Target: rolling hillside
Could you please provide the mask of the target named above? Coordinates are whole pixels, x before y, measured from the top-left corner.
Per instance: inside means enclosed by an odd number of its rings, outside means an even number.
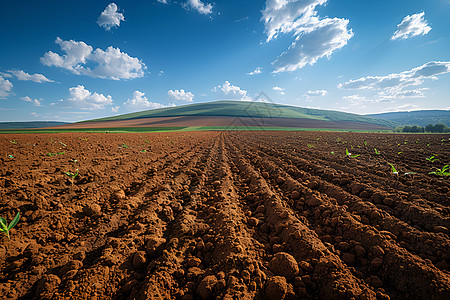
[[[285,105],[261,102],[231,101],[213,101],[215,102],[202,103],[166,108],[150,110],[110,117],[86,121],[88,122],[122,121],[126,120],[150,118],[173,117],[184,117],[188,116],[193,117],[219,117],[263,118],[272,119],[276,118],[295,119],[309,119],[318,121],[347,122],[358,122],[393,128],[399,124],[391,121],[353,114],[335,111],[304,108]]]
[[[400,112],[396,112],[376,114],[366,115],[368,117],[392,121],[405,125],[412,125],[425,126],[429,124],[433,124],[442,123],[450,127],[450,110],[421,110],[423,111]]]

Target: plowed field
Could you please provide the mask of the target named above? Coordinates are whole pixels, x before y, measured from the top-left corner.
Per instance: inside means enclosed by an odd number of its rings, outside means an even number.
[[[440,177],[427,173],[450,162],[450,144],[447,136],[303,132],[186,132],[181,133],[123,134],[93,134],[81,133],[26,135],[0,135],[0,215],[11,221],[19,210],[22,218],[11,231],[11,241],[2,235],[0,243],[0,299],[450,299],[450,205],[450,182],[448,177]],[[393,174],[389,163],[394,165],[399,174]],[[427,161],[433,155],[440,161]],[[346,148],[352,153],[352,157],[345,154]],[[73,178],[65,173],[78,174]]]

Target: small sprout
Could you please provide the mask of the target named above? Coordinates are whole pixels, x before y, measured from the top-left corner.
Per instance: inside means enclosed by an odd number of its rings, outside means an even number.
[[[332,152],[330,153],[334,155],[336,153],[334,151],[330,151]]]
[[[399,154],[398,155],[402,154],[404,152],[401,151],[397,153]]]
[[[353,155],[349,152],[347,148],[346,149],[346,155],[352,158],[357,158],[359,156],[361,155]]]
[[[120,147],[119,145],[119,148],[129,148],[129,146],[123,143]]]
[[[73,179],[77,176],[78,176],[79,172],[77,168],[75,173],[69,172],[64,173],[69,176]]]
[[[13,159],[14,159],[14,156],[10,154],[9,156],[8,154],[8,158]]]
[[[380,155],[380,153],[375,147],[374,150],[376,155]]]
[[[145,150],[139,151],[142,153],[146,153],[148,151],[144,149]]]
[[[389,163],[387,163],[391,166],[391,170],[394,175],[398,175],[399,172],[397,170],[394,166],[393,164]]]
[[[427,146],[428,147],[431,145],[428,143]]]
[[[367,143],[368,142],[364,141],[364,146],[367,146]]]
[[[320,139],[321,138],[317,138],[316,141],[319,141]]]
[[[311,144],[307,144],[308,147],[310,148],[314,148],[315,146]]]
[[[8,225],[5,218],[1,217],[0,218],[0,232],[2,232],[6,234],[9,240],[10,238],[9,231],[17,224],[20,218],[20,213],[19,211],[11,223]]]
[[[51,157],[54,156],[61,155],[65,153],[63,150],[62,152],[54,153],[48,153],[45,155]]]
[[[9,142],[13,144],[17,144],[17,143],[15,139],[11,141]]]
[[[436,156],[432,156],[428,158],[425,159],[428,161],[433,163],[434,162],[438,161],[440,160],[434,157]]]
[[[446,165],[442,167],[442,169],[435,168],[436,170],[432,172],[430,172],[428,173],[434,175],[439,176],[450,176],[450,171],[449,173],[450,165]]]
[[[59,143],[64,147],[67,147],[67,145],[60,141]]]

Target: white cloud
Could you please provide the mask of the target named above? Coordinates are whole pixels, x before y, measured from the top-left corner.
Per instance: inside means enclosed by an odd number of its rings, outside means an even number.
[[[168,4],[168,1],[166,0],[158,0],[156,1],[164,4]]]
[[[85,75],[100,78],[106,78],[115,80],[139,78],[144,76],[145,65],[142,61],[123,52],[121,52],[119,48],[109,47],[105,51],[98,48],[93,52],[93,47],[83,42],[79,42],[71,40],[67,41],[57,38],[56,42],[66,54],[62,56],[51,51],[45,53],[41,60],[44,65],[57,67],[66,69],[77,75]],[[86,64],[95,65],[93,69]]]
[[[305,32],[297,36],[295,40],[287,50],[281,54],[273,64],[275,68],[275,73],[289,71],[294,71],[302,68],[309,64],[312,65],[316,63],[318,59],[325,57],[330,58],[333,52],[345,46],[350,38],[354,35],[352,31],[347,29],[349,20],[335,18],[333,19],[325,19],[321,21],[315,26],[313,30]]]
[[[393,89],[398,91],[410,86],[417,86],[422,84],[425,79],[437,79],[436,75],[441,75],[450,72],[450,62],[446,62],[432,61],[416,68],[399,73],[394,73],[384,76],[368,76],[338,84],[338,88],[345,89],[354,89],[358,90],[367,89],[374,90]]]
[[[169,90],[168,92],[168,96],[174,100],[177,101],[193,102],[194,94],[190,92],[187,92],[182,89],[178,90]]]
[[[228,96],[232,96],[233,98],[237,98],[241,100],[250,101],[253,99],[249,96],[247,91],[241,89],[240,87],[232,85],[229,81],[225,81],[223,85],[215,87],[213,90],[215,92],[221,92]]]
[[[345,19],[335,18],[330,18],[320,19],[317,15],[316,7],[325,4],[328,0],[267,0],[265,9],[261,17],[265,24],[265,30],[267,37],[267,41],[274,39],[280,34],[294,33],[295,39],[291,45],[273,64],[275,68],[275,73],[300,69],[308,65],[313,65],[319,59],[325,56],[329,58],[333,52],[343,47],[353,35],[352,30],[347,28],[349,21]]]
[[[321,97],[326,95],[327,93],[327,91],[325,90],[308,90],[303,96],[307,98],[316,97]]]
[[[204,4],[202,1],[198,0],[188,0],[184,5],[186,8],[189,7],[193,8],[201,14],[211,14],[212,12],[212,8],[213,8],[212,4]]]
[[[82,108],[92,110],[103,109],[106,105],[111,105],[113,101],[111,95],[105,96],[103,94],[99,94],[96,92],[92,93],[86,89],[83,85],[79,85],[76,87],[69,88],[69,92],[70,96],[67,100]]]
[[[22,70],[9,70],[7,72],[14,76],[19,80],[24,81],[32,81],[37,83],[50,82],[54,82],[54,81],[49,79],[43,75],[37,73],[32,75],[27,73]]]
[[[0,99],[5,99],[9,94],[12,89],[13,85],[9,80],[5,79],[1,76],[0,77]]]
[[[408,111],[417,110],[421,108],[419,106],[415,104],[408,103],[406,104],[405,104],[393,107],[389,107],[384,109],[385,112],[391,112],[404,111]]]
[[[21,97],[20,99],[24,101],[32,103],[36,106],[41,106],[41,104],[40,100],[36,99],[33,99],[27,96],[25,97]]]
[[[159,103],[151,102],[149,101],[147,97],[145,97],[145,93],[136,90],[133,94],[132,98],[127,100],[124,104],[124,106],[128,108],[128,110],[135,111],[137,111],[149,109],[154,109],[168,107],[168,106]],[[175,106],[173,105],[168,105],[171,106]]]
[[[252,75],[250,76],[254,75],[263,73],[262,72],[262,68],[261,67],[257,67],[254,71],[247,73],[247,75]]]
[[[285,94],[284,90],[286,89],[276,86],[275,85],[272,89],[282,95],[286,95]]]
[[[97,22],[99,26],[103,27],[104,29],[108,31],[113,27],[120,26],[120,22],[125,20],[124,16],[123,14],[118,12],[118,8],[116,4],[114,3],[110,3],[100,15],[98,18]]]
[[[117,113],[119,110],[120,106],[115,106],[111,108],[111,111],[115,113]]]
[[[428,34],[431,29],[432,29],[424,18],[424,12],[416,14],[407,16],[403,19],[401,23],[397,25],[397,30],[391,38],[391,40],[402,39],[408,39],[408,38],[420,35],[424,35]]]

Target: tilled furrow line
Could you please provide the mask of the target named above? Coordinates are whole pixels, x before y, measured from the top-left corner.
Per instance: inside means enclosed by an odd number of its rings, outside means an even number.
[[[293,175],[288,174],[284,169],[285,165],[282,161],[275,157],[268,156],[265,161],[273,161],[274,165],[268,165],[273,175],[280,177],[275,179],[280,183],[284,181],[288,187],[291,181],[296,179],[301,181],[302,185],[310,188],[328,196],[338,204],[347,206],[347,210],[357,216],[359,221],[366,225],[370,225],[376,228],[380,231],[386,231],[397,240],[399,240],[400,245],[412,253],[420,256],[425,259],[429,259],[439,268],[444,270],[448,269],[447,259],[450,255],[450,240],[442,234],[423,232],[399,220],[390,214],[378,208],[370,202],[364,201],[360,198],[347,192],[341,188],[326,181],[321,180],[318,176],[311,175],[308,173],[300,172],[293,167],[290,170]],[[296,200],[301,195],[293,194],[296,196],[291,201]],[[295,165],[297,159],[293,157],[292,161]],[[289,193],[288,198],[293,198]],[[267,154],[261,153],[262,157]]]
[[[352,194],[365,199],[376,204],[378,208],[390,214],[395,214],[395,216],[413,226],[419,226],[424,230],[431,232],[441,232],[442,228],[450,228],[450,219],[442,215],[444,208],[442,205],[432,205],[438,207],[434,209],[428,209],[407,200],[408,198],[417,201],[424,200],[415,195],[407,194],[403,195],[395,194],[387,194],[383,189],[375,188],[365,183],[355,182],[351,183],[350,177],[343,178],[337,174],[336,170],[329,166],[325,168],[320,160],[315,160],[312,157],[308,160],[297,156],[286,154],[281,154],[270,149],[265,148],[263,152],[268,153],[283,160],[287,160],[301,170],[307,173],[318,177],[323,181],[342,189],[345,188]],[[315,162],[319,163],[310,163],[311,160]]]
[[[320,225],[316,230],[320,236],[335,245],[340,251],[342,260],[350,266],[354,266],[371,286],[375,288],[384,288],[392,297],[407,299],[413,297],[442,299],[450,296],[450,275],[438,269],[431,264],[397,246],[391,238],[379,233],[374,227],[362,224],[353,215],[348,212],[346,207],[338,205],[336,200],[311,189],[297,181],[292,179],[289,175],[281,173],[273,162],[268,161],[267,157],[260,158],[253,154],[254,161],[266,171],[274,176],[285,175],[284,181],[281,186],[286,194],[299,193],[298,205],[303,205],[300,211],[308,211],[305,215],[311,223]],[[253,155],[248,150],[247,155]],[[329,235],[335,236],[333,240]]]
[[[281,275],[268,278],[266,285],[266,296],[270,297],[278,289],[274,288],[284,283],[284,296],[316,298],[325,299],[347,299],[351,298],[376,299],[376,293],[365,283],[360,279],[356,278],[344,263],[322,243],[315,232],[306,225],[302,218],[298,218],[295,214],[269,186],[263,176],[256,171],[250,162],[251,156],[246,160],[242,150],[236,150],[236,158],[235,163],[242,177],[246,178],[252,192],[264,208],[267,215],[266,221],[269,225],[271,230],[270,234],[274,248],[277,252],[269,265],[273,275]],[[243,141],[239,141],[239,147],[243,147]],[[236,139],[232,140],[237,144]]]
[[[62,265],[57,274],[61,281],[59,288],[59,295],[81,299],[89,299],[97,295],[108,297],[134,287],[130,284],[124,288],[120,286],[130,277],[140,278],[142,269],[145,268],[141,248],[145,247],[146,239],[151,240],[153,235],[160,233],[164,230],[166,220],[161,220],[160,215],[164,213],[164,208],[161,208],[162,203],[145,197],[147,191],[170,194],[174,193],[175,187],[168,191],[159,188],[165,180],[175,176],[175,172],[189,166],[189,159],[195,155],[190,153],[181,158],[169,157],[173,165],[172,169],[156,171],[153,177],[144,180],[140,179],[140,184],[136,185],[135,178],[120,178],[125,182],[133,182],[129,189],[116,189],[109,198],[112,206],[102,207],[95,203],[88,203],[83,209],[86,221],[93,225],[88,232],[78,234],[83,237],[74,241],[80,251],[61,261]],[[40,290],[39,286],[48,284],[54,279],[48,274],[43,276],[38,285],[37,293],[40,297],[45,298],[45,290]],[[142,176],[148,177],[145,171],[147,166],[142,164],[137,172]],[[94,280],[99,277],[108,278],[105,283],[98,283]],[[108,218],[102,218],[101,214],[109,210]],[[186,176],[181,174],[179,180],[186,180]],[[163,194],[163,198],[169,196]],[[53,296],[58,295],[57,291]]]

